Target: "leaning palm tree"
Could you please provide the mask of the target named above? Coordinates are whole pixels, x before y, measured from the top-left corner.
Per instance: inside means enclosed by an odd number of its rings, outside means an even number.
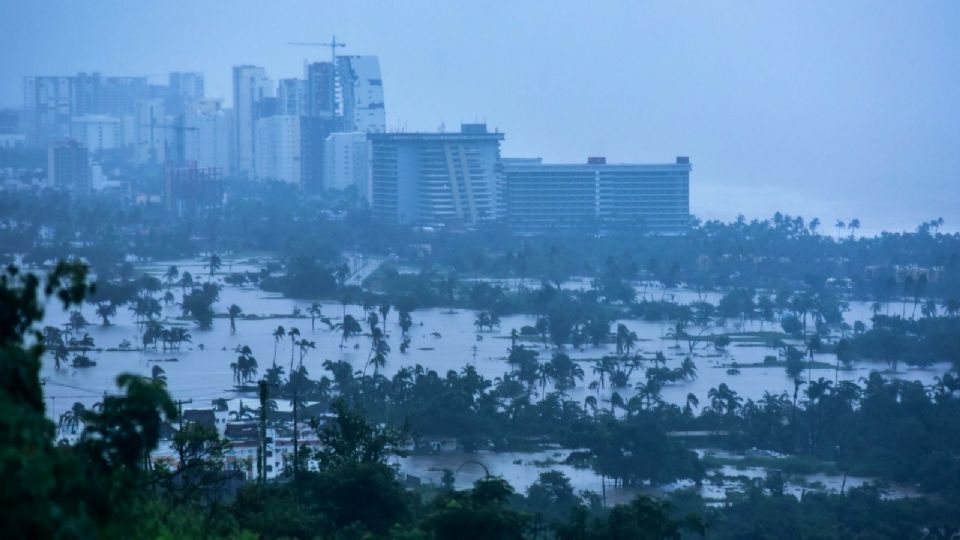
[[[227,313],[230,319],[230,329],[231,333],[235,333],[236,329],[235,320],[238,317],[242,314],[242,308],[235,304],[232,304],[228,309]]]
[[[317,348],[315,342],[306,339],[302,339],[297,342],[300,351],[299,360],[299,366],[303,366],[303,361],[309,350]]]
[[[277,348],[279,343],[285,336],[286,332],[283,326],[279,326],[272,332],[275,342],[275,346],[273,360],[273,364],[276,365]]]
[[[344,344],[349,338],[362,332],[362,328],[357,320],[353,316],[348,314],[349,315],[344,316],[342,322],[337,324],[336,327],[341,333],[341,349]]]
[[[163,368],[157,365],[153,365],[151,373],[151,381],[161,387],[166,387],[167,383],[167,379]]]
[[[322,311],[322,305],[317,302],[313,302],[308,309],[311,319],[311,330],[315,332],[315,322],[316,318],[323,316]]]
[[[287,333],[288,336],[291,340],[291,349],[290,370],[291,374],[293,370],[294,353],[296,348],[297,340],[296,338],[300,336],[300,332],[298,328],[292,326]]]

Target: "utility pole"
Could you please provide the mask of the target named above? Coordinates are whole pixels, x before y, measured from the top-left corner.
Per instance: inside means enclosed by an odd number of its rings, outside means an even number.
[[[179,425],[179,430],[183,432],[184,424],[182,404],[188,404],[192,403],[192,399],[187,400],[178,400],[176,401],[178,409]]]
[[[294,468],[294,477],[296,481],[299,477],[299,466],[298,423],[298,390],[294,388],[293,399],[293,424]]]
[[[260,380],[258,384],[259,388],[260,411],[259,418],[258,434],[259,442],[257,450],[258,474],[258,481],[262,484],[266,482],[266,407],[268,399],[268,383],[264,380]]]

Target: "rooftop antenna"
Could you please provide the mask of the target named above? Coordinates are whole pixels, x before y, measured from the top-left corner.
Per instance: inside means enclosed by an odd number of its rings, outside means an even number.
[[[330,47],[331,53],[331,63],[335,65],[336,63],[336,49],[345,47],[346,43],[339,42],[338,43],[334,34],[330,42],[321,43],[317,42],[290,42],[287,44],[300,46],[323,47]]]

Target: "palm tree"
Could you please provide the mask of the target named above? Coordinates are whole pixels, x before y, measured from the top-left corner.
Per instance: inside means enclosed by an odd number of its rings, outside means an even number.
[[[638,338],[636,333],[629,330],[623,323],[617,325],[616,340],[616,346],[617,354],[622,355],[629,355],[630,351],[634,348]]]
[[[164,274],[164,278],[167,283],[168,290],[172,284],[178,280],[179,276],[179,272],[178,267],[174,265],[170,265]]]
[[[215,253],[211,253],[207,263],[202,266],[209,269],[209,276],[212,277],[222,266],[222,262],[220,257]]]
[[[79,402],[75,402],[71,408],[65,412],[61,414],[58,422],[60,430],[66,430],[71,433],[75,433],[86,411],[85,406]]]
[[[236,329],[235,320],[238,317],[242,314],[242,308],[235,304],[232,304],[228,309],[228,315],[230,319],[230,329],[231,333],[235,333]]]
[[[167,379],[165,375],[163,368],[157,365],[153,365],[151,372],[151,381],[161,387],[166,387],[167,383]]]
[[[342,322],[337,324],[336,327],[341,333],[341,349],[344,344],[349,338],[362,332],[362,328],[359,323],[353,316],[348,314],[349,315],[344,316]]]
[[[403,310],[399,310],[399,324],[401,328],[402,333],[406,336],[413,324],[413,322],[409,311]]]
[[[384,331],[386,334],[386,328],[387,318],[391,310],[391,306],[387,301],[383,301],[379,306],[378,310],[383,326]]]
[[[59,344],[52,348],[52,353],[54,358],[55,364],[55,369],[59,370],[63,362],[65,362],[69,357],[69,353],[68,349],[61,339]]]
[[[297,344],[299,347],[300,356],[299,357],[299,365],[302,366],[303,360],[308,352],[312,349],[316,348],[315,342],[306,339],[302,339],[297,342]]]
[[[699,400],[694,393],[688,393],[683,410],[684,414],[688,416],[691,416],[694,409],[699,407]]]
[[[692,380],[697,378],[697,369],[696,364],[692,361],[691,357],[686,356],[679,367],[675,371],[676,375],[682,380]]]
[[[315,321],[317,317],[322,317],[322,305],[317,302],[313,302],[308,309],[311,319],[311,330],[315,332]]]
[[[837,220],[835,224],[835,227],[838,231],[838,240],[843,234],[844,229],[845,231],[846,226],[845,222],[842,220]]]
[[[852,218],[847,225],[850,232],[850,238],[853,239],[855,235],[855,231],[859,229],[861,225],[859,218]]]
[[[286,332],[283,326],[279,326],[272,332],[275,342],[275,346],[273,360],[273,364],[276,365],[276,360],[278,343],[286,336]]]
[[[102,327],[109,327],[110,325],[109,317],[115,316],[117,311],[117,306],[112,302],[103,302],[97,304],[96,315],[102,319]]]
[[[181,274],[178,284],[181,288],[181,292],[185,292],[187,288],[191,288],[194,284],[194,282],[191,272],[186,271]]]
[[[719,413],[725,416],[732,416],[739,408],[743,400],[737,393],[728,387],[725,383],[721,383],[719,387],[711,388],[708,392],[708,397],[711,401],[711,407]]]
[[[300,332],[298,328],[292,326],[287,333],[288,336],[291,340],[291,349],[290,372],[294,371],[293,370],[294,353],[296,346],[296,338],[300,336]]]
[[[236,362],[230,364],[231,369],[234,371],[234,377],[237,382],[238,386],[253,379],[256,376],[258,364],[249,346],[238,346],[235,350],[239,355]]]

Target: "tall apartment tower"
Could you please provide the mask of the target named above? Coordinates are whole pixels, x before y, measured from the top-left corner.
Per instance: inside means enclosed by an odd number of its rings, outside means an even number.
[[[266,75],[264,68],[247,65],[233,67],[234,141],[234,169],[241,174],[256,174],[256,135],[257,103],[264,98],[273,96],[273,90],[270,80]]]
[[[220,100],[212,99],[205,99],[187,103],[182,122],[186,128],[181,135],[184,139],[185,162],[193,164],[202,169],[216,169],[221,175],[231,167],[230,153],[232,138],[233,113],[227,109],[223,108]]]
[[[169,91],[171,95],[178,97],[185,101],[198,101],[204,99],[205,95],[204,82],[204,74],[200,72],[171,72],[168,77]]]
[[[52,142],[48,148],[48,164],[47,171],[49,184],[53,187],[69,189],[79,192],[88,192],[92,187],[92,177],[89,153],[86,147],[76,141],[68,139]]]
[[[472,226],[499,218],[500,198],[500,142],[505,137],[501,132],[489,133],[485,124],[463,124],[459,133],[372,133],[368,135],[371,145],[371,205],[374,216],[381,220],[402,224],[439,225],[465,225]]]
[[[24,124],[29,143],[35,146],[44,146],[53,140],[69,136],[71,117],[71,77],[49,76],[29,76],[24,78]]]

